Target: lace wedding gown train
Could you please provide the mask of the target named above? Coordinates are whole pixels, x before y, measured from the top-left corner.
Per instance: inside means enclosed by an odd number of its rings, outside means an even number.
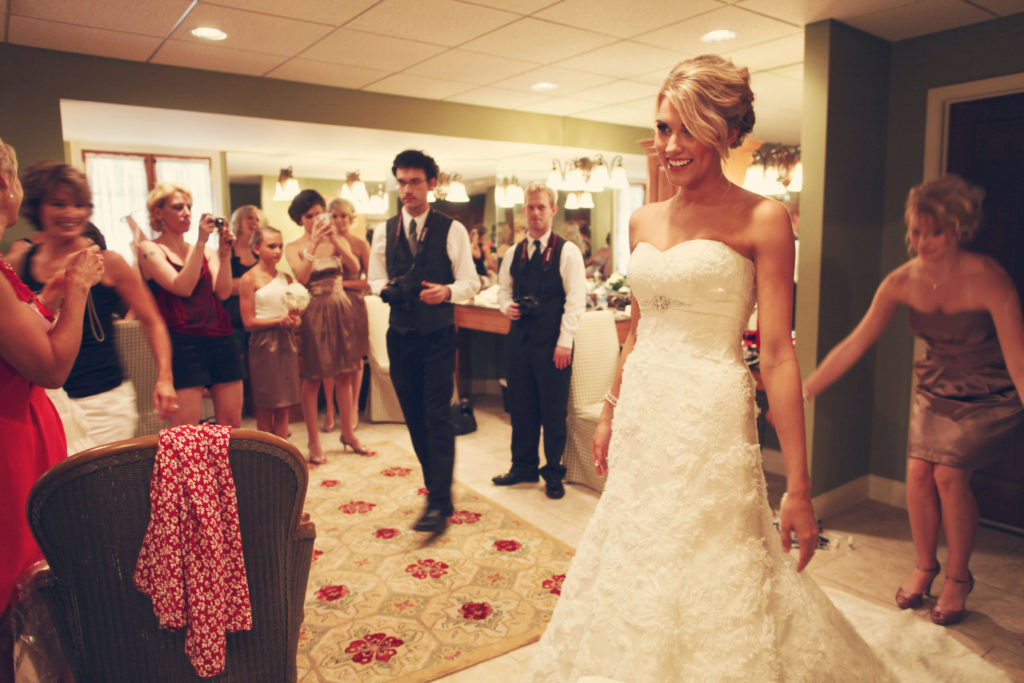
[[[607,484],[572,564],[550,624],[532,662],[537,680],[572,681],[589,675],[622,681],[768,681],[893,680],[892,674],[809,577],[795,572],[794,560],[783,554],[768,502],[755,426],[754,383],[741,355],[740,336],[754,304],[754,268],[752,262],[722,242],[692,239],[662,252],[646,242],[637,245],[630,262],[630,283],[643,313],[634,348],[625,365],[609,451]]]

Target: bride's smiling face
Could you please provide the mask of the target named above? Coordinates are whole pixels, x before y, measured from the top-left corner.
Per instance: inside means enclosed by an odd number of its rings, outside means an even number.
[[[721,173],[721,160],[717,151],[712,147],[698,140],[690,134],[678,112],[665,96],[661,102],[657,112],[655,126],[655,147],[662,166],[672,184],[690,186]]]

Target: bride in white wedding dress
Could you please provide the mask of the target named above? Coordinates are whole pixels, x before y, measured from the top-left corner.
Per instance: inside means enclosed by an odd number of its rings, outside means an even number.
[[[658,97],[655,144],[662,166],[677,192],[670,200],[644,206],[630,219],[632,326],[593,442],[595,465],[609,474],[606,487],[572,564],[559,601],[532,664],[537,680],[572,681],[587,677],[625,681],[729,680],[770,681],[892,680],[894,676],[810,578],[800,572],[812,557],[817,535],[806,465],[800,376],[790,334],[794,249],[789,214],[781,204],[744,190],[725,179],[720,160],[752,129],[754,118],[748,72],[720,58],[705,56],[683,62],[671,72]],[[741,356],[741,334],[756,300],[760,322],[761,371],[785,461],[788,494],[781,511],[781,541],[768,506],[755,425],[754,382]],[[799,561],[788,559],[791,531],[799,538]]]

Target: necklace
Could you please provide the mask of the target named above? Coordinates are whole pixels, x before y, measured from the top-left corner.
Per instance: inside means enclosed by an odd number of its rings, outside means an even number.
[[[959,267],[961,260],[958,256],[956,261],[948,270],[945,276],[939,280],[935,280],[922,264],[922,272],[930,284],[933,292],[937,290],[941,286],[946,283]]]

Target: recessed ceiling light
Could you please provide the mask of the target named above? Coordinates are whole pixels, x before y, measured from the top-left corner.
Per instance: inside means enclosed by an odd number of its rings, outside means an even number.
[[[719,42],[734,39],[737,35],[729,29],[720,29],[708,32],[701,36],[701,40],[704,42]]]
[[[531,85],[531,89],[535,91],[550,91],[558,88],[556,84],[548,82],[539,82]]]
[[[215,41],[223,40],[227,38],[227,34],[219,29],[211,27],[199,27],[191,30],[191,34],[196,37],[201,39]]]

